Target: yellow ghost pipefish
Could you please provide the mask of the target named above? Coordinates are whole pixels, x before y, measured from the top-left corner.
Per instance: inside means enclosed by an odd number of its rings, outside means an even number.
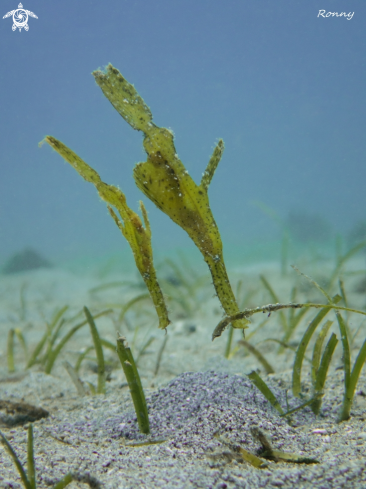
[[[152,114],[149,108],[133,86],[124,78],[116,68],[109,64],[104,72],[97,70],[93,74],[97,83],[113,106],[119,113],[134,129],[142,131],[144,135],[143,145],[148,157],[146,162],[138,163],[134,169],[134,178],[137,186],[155,205],[186,231],[201,252],[210,270],[218,297],[227,315],[231,316],[239,311],[227,274],[223,257],[223,247],[219,231],[211,211],[207,192],[209,185],[223,153],[224,145],[222,140],[219,141],[203,175],[200,185],[196,185],[179,159],[174,145],[172,132],[165,128],[157,127],[152,121]],[[242,329],[246,328],[249,321],[244,318],[232,322],[233,327]]]
[[[170,323],[166,306],[162,292],[157,279],[155,269],[153,263],[153,257],[151,243],[151,231],[146,210],[142,202],[139,202],[145,225],[144,229],[140,217],[132,210],[128,207],[125,196],[120,189],[112,185],[108,185],[101,180],[99,174],[63,143],[51,136],[47,136],[44,140],[54,149],[88,182],[93,183],[102,199],[117,209],[124,223],[122,223],[112,208],[108,206],[109,211],[115,222],[130,245],[133,252],[136,265],[141,275],[147,286],[155,307],[159,320],[159,328],[165,329]]]

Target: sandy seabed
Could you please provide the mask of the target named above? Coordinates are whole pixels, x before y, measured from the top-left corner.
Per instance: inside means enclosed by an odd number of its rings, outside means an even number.
[[[62,270],[50,269],[0,277],[0,401],[25,402],[47,410],[50,415],[34,422],[34,445],[38,487],[52,486],[70,471],[78,478],[67,487],[146,488],[294,488],[366,488],[366,395],[365,374],[360,375],[350,420],[336,423],[344,391],[340,341],[337,347],[327,378],[321,413],[317,418],[308,407],[292,415],[288,423],[251,383],[246,375],[256,369],[272,389],[283,406],[295,407],[310,397],[311,389],[309,362],[303,364],[303,399],[294,398],[290,392],[294,351],[288,348],[279,353],[279,345],[271,340],[257,346],[276,372],[267,376],[258,360],[237,344],[242,332],[235,331],[233,344],[234,354],[228,361],[224,356],[227,332],[213,342],[210,337],[222,314],[209,278],[189,294],[178,278],[166,273],[162,286],[168,296],[172,323],[168,329],[168,338],[158,371],[155,375],[158,354],[166,334],[157,328],[155,313],[149,300],[141,301],[128,311],[122,323],[118,318],[122,305],[143,292],[134,274],[124,285],[92,290],[100,285],[113,283],[121,279],[117,275],[100,278],[95,274],[77,274]],[[7,368],[7,335],[10,328],[19,328],[25,337],[30,353],[41,338],[55,311],[65,305],[69,306],[64,316],[67,320],[60,331],[60,338],[74,325],[83,320],[80,310],[86,304],[94,314],[111,306],[113,312],[96,320],[100,336],[114,343],[117,330],[128,339],[136,358],[148,339],[153,338],[137,361],[148,404],[151,433],[148,437],[139,433],[130,393],[117,357],[112,351],[106,349],[104,353],[110,369],[105,395],[80,396],[63,366],[64,359],[74,366],[82,350],[93,344],[87,324],[65,346],[49,376],[39,363],[26,371],[23,351],[15,338],[15,373],[9,374]],[[270,297],[259,281],[259,273],[264,273],[282,302],[290,302],[292,286],[296,283],[299,301],[323,301],[318,292],[292,271],[283,279],[274,264],[233,270],[229,273],[236,291],[238,281],[242,279],[240,294],[247,308],[270,303]],[[260,444],[251,431],[258,427],[270,438],[273,448],[320,462],[305,464],[268,461],[266,468],[258,469],[230,454],[230,450],[215,435],[221,436],[253,453],[258,453]],[[0,408],[0,428],[26,466],[27,424],[16,425],[10,412]],[[4,447],[0,445],[0,488],[17,488],[23,486],[18,473]],[[279,313],[273,313],[249,341],[254,345],[267,338],[283,339]],[[349,275],[344,279],[350,306],[365,310],[366,294],[360,289],[361,277]],[[365,323],[363,317],[351,314],[348,318],[350,332],[357,333],[352,345],[353,362],[365,338]],[[94,352],[90,350],[78,373],[87,390],[87,382],[96,383]],[[308,311],[289,342],[295,349],[315,311]],[[247,337],[267,316],[257,314],[247,332]],[[334,314],[329,312],[329,319],[334,321],[331,331],[340,336]],[[161,443],[143,445],[146,440]],[[311,357],[311,344],[306,355]]]

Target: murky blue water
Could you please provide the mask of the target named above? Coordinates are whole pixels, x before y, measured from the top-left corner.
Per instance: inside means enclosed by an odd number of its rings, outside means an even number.
[[[115,253],[129,253],[128,246],[91,185],[86,183],[49,147],[37,147],[44,136],[50,134],[63,141],[99,172],[103,180],[120,186],[132,208],[137,209],[139,199],[143,199],[148,209],[152,227],[154,248],[162,255],[178,247],[193,251],[193,245],[183,232],[140,193],[131,177],[134,164],[145,159],[141,136],[121,118],[102,94],[91,75],[92,71],[111,62],[137,89],[151,108],[155,124],[174,129],[177,152],[192,176],[199,181],[218,137],[224,138],[226,150],[210,188],[210,202],[227,250],[239,257],[273,258],[277,253],[283,221],[292,226],[292,240],[306,245],[306,241],[332,243],[337,232],[346,238],[359,221],[366,220],[365,59],[366,2],[358,0],[329,2],[266,0],[187,0],[56,2],[25,0],[23,8],[38,16],[28,18],[29,31],[12,29],[12,16],[0,20],[0,262],[4,263],[11,254],[30,245],[55,263],[86,258],[95,259]],[[17,8],[17,0],[4,0],[1,4],[1,16]],[[320,11],[354,13],[352,18],[318,16]],[[280,216],[279,225],[255,203],[263,203]]]

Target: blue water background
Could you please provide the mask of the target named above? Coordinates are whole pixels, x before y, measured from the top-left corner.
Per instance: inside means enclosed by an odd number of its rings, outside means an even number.
[[[112,107],[94,81],[91,72],[111,62],[134,85],[151,108],[155,124],[173,129],[178,154],[194,179],[198,182],[218,138],[223,138],[227,148],[210,188],[210,202],[227,250],[269,249],[281,236],[277,225],[253,203],[260,200],[285,218],[292,209],[321,214],[331,225],[333,232],[347,235],[356,222],[366,218],[366,140],[365,136],[366,106],[366,1],[258,0],[174,0],[62,1],[24,0],[24,8],[33,11],[39,19],[29,18],[29,31],[11,31],[12,19],[0,19],[0,264],[16,251],[30,245],[56,263],[88,257],[92,260],[120,251],[131,253],[92,185],[84,181],[46,145],[40,149],[37,144],[49,133],[64,142],[100,173],[103,180],[120,186],[135,211],[142,197],[149,211],[155,248],[161,255],[177,248],[192,250],[193,246],[184,232],[151,204],[135,186],[132,176],[133,165],[145,159],[141,134],[131,128]],[[319,10],[354,12],[353,18],[317,18]],[[1,0],[1,16],[16,8],[17,0]]]

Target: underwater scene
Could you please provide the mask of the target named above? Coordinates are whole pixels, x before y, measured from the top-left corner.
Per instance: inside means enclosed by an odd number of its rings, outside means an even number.
[[[366,3],[361,0],[185,0],[60,2],[3,0],[0,33],[0,489],[72,488],[113,489],[236,489],[277,488],[362,489],[366,488],[366,138]]]

